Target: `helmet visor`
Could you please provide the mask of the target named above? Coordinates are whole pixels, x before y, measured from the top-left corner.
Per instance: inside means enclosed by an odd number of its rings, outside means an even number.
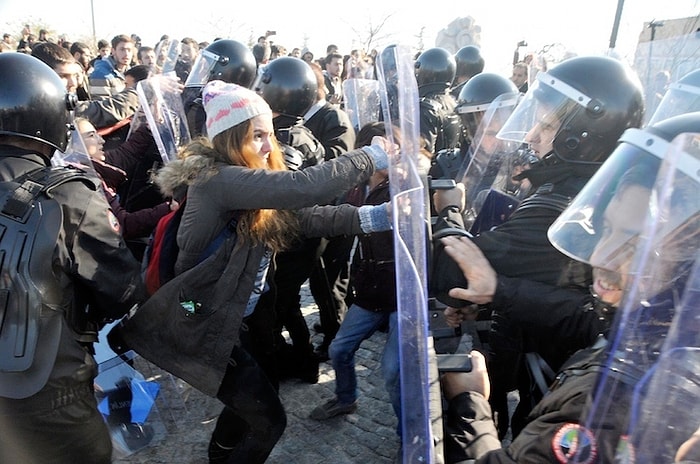
[[[672,117],[678,115],[696,111],[700,111],[700,88],[692,85],[676,83],[671,85],[649,120],[648,125],[652,125],[658,122]]]
[[[537,80],[530,88],[522,101],[497,135],[500,139],[529,144],[533,151],[541,157],[553,151],[554,141],[567,120],[571,118],[580,109],[584,109],[593,103],[591,99],[559,79],[555,78],[544,71],[537,74]]]
[[[223,57],[206,50],[202,50],[196,58],[186,82],[185,83],[185,87],[202,87],[209,81],[216,65],[225,59]]]
[[[520,161],[522,156],[519,143],[500,139],[496,136],[502,126],[516,108],[519,94],[515,96],[504,94],[494,100],[480,118],[480,123],[475,132],[471,147],[472,153],[469,163],[462,172],[458,172],[457,181],[463,183],[465,187],[467,206],[465,210],[465,223],[467,227],[471,226],[478,216],[484,204],[484,199],[493,189],[503,194],[516,196],[521,183],[513,178],[521,169],[526,168]]]
[[[621,138],[618,147],[549,229],[548,236],[552,244],[564,254],[597,268],[620,274],[629,273],[636,254],[639,254],[642,242],[652,247],[657,256],[663,254],[669,263],[675,262],[683,252],[677,245],[677,239],[696,236],[700,207],[700,196],[697,191],[700,180],[700,134],[683,134],[671,143],[639,129],[628,129]],[[672,277],[661,271],[655,276],[655,287],[668,282]],[[675,162],[673,166],[661,162],[672,155]],[[675,173],[664,173],[672,168]]]

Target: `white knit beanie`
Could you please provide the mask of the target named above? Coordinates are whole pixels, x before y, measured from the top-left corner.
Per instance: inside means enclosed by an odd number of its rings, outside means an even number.
[[[245,121],[262,114],[272,114],[270,107],[262,97],[256,93],[239,85],[228,83],[219,80],[209,81],[202,91],[202,97],[206,118],[207,135],[210,141],[218,134]]]

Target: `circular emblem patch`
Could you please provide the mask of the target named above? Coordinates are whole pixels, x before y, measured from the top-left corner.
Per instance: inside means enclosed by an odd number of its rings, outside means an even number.
[[[578,464],[593,464],[597,455],[597,448],[595,438],[590,430],[575,423],[568,423],[561,426],[552,439],[552,449],[558,463],[565,464],[575,463]]]
[[[107,209],[108,218],[108,222],[114,231],[118,233],[120,232],[120,225],[117,218],[116,217],[113,213],[111,209]]]

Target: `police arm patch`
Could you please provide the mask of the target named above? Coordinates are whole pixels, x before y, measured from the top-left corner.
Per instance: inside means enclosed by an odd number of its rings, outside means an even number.
[[[117,233],[121,233],[121,230],[120,225],[118,220],[111,209],[110,207],[107,211],[107,216],[108,222],[111,228]]]
[[[565,464],[573,463],[580,464],[590,464],[594,463],[598,452],[596,441],[594,435],[590,430],[575,423],[567,423],[560,426],[552,439],[552,450],[556,458],[558,463]]]

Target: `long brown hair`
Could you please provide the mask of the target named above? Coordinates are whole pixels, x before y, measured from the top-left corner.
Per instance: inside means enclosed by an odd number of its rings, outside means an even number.
[[[216,135],[210,143],[207,139],[198,139],[197,142],[189,145],[189,150],[185,150],[180,156],[185,157],[191,154],[202,154],[228,164],[247,167],[253,169],[267,169],[277,171],[287,171],[282,151],[273,136],[271,140],[271,151],[266,163],[254,149],[252,144],[254,135],[253,125],[249,119]],[[263,244],[275,252],[281,251],[288,247],[298,235],[299,226],[297,216],[293,211],[269,209],[246,210],[238,220],[237,229],[237,235],[240,240],[248,241],[253,245]]]

